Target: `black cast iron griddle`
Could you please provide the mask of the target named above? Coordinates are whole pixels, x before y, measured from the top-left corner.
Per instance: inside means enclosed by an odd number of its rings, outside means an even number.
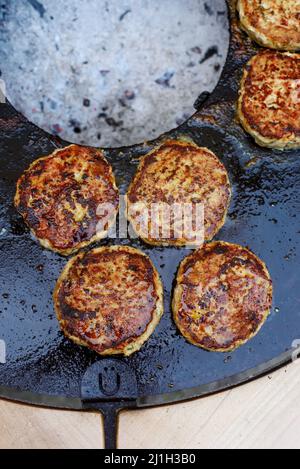
[[[233,186],[233,197],[227,221],[217,238],[249,247],[267,263],[274,282],[274,303],[271,315],[258,336],[232,354],[210,353],[188,344],[177,331],[172,319],[170,306],[174,279],[179,263],[190,251],[186,249],[149,247],[139,240],[107,240],[101,244],[128,244],[143,250],[152,258],[162,277],[165,292],[165,313],[159,326],[142,350],[129,358],[104,359],[89,350],[77,346],[62,336],[55,316],[52,301],[52,292],[56,281],[66,262],[64,258],[45,250],[34,241],[13,207],[13,199],[17,179],[33,160],[68,144],[45,133],[30,123],[7,103],[0,106],[0,339],[5,341],[7,353],[5,364],[0,364],[0,397],[46,406],[73,409],[96,409],[104,412],[106,427],[106,447],[115,447],[116,412],[124,408],[153,406],[197,397],[245,382],[288,362],[291,358],[294,341],[300,338],[299,216],[300,151],[280,152],[259,148],[235,121],[235,110],[242,67],[257,49],[246,36],[239,32],[233,2],[230,6],[232,32],[230,50],[226,66],[218,87],[211,96],[202,95],[197,102],[198,113],[179,128],[169,133],[170,137],[188,136],[198,144],[207,147],[216,152],[227,167]],[[106,154],[114,169],[120,189],[124,193],[136,169],[140,157],[156,145],[157,141],[148,144],[116,150],[107,150]]]

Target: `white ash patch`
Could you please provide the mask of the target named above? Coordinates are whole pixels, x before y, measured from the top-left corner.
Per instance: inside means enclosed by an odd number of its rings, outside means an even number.
[[[5,82],[8,94],[14,106],[38,126],[71,142],[110,147],[129,145],[157,137],[162,133],[177,126],[195,112],[194,103],[202,91],[212,91],[219,79],[226,57],[229,39],[227,11],[224,0],[123,0],[114,1],[92,0],[3,0],[0,16],[0,51],[1,77]]]

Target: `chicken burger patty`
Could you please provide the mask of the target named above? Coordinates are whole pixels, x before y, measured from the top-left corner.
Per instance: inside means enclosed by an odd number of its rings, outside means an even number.
[[[261,146],[283,150],[300,148],[300,56],[297,54],[263,51],[251,59],[245,69],[241,85],[238,107],[238,117],[247,132],[254,137],[257,143]]]
[[[192,344],[207,350],[217,352],[228,352],[234,350],[256,335],[268,317],[272,303],[272,282],[265,264],[250,251],[240,246],[221,242],[213,242],[194,252],[181,263],[178,274],[173,300],[173,312],[175,321],[182,335]]]
[[[15,199],[15,205],[34,235],[44,247],[64,255],[69,255],[83,247],[106,236],[109,229],[115,221],[119,204],[119,195],[112,169],[100,150],[72,145],[35,161],[18,181]]]
[[[237,4],[241,25],[251,38],[264,47],[289,51],[295,51],[300,49],[300,0],[238,0]]]
[[[114,246],[95,249],[87,253],[80,253],[68,263],[57,283],[54,294],[54,301],[57,317],[64,333],[67,337],[79,345],[85,346],[95,351],[101,355],[110,355],[121,354],[128,356],[139,350],[152,333],[159,322],[163,312],[163,290],[159,276],[154,266],[148,257],[138,250],[130,247]]]
[[[206,148],[202,148],[189,141],[169,140],[142,158],[135,176],[129,188],[127,195],[127,216],[132,225],[135,232],[147,243],[153,245],[170,245],[181,246],[198,244],[200,240],[211,240],[221,228],[225,222],[231,196],[231,187],[228,174],[225,167],[213,152]]]

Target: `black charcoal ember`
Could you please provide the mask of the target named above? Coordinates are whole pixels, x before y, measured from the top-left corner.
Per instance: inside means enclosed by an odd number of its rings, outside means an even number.
[[[135,92],[130,90],[126,90],[124,94],[126,98],[126,99],[131,100],[133,100],[135,97]]]
[[[122,125],[123,125],[123,121],[117,121],[113,118],[112,117],[108,117],[105,119],[107,124],[108,125],[112,127],[116,128]]]
[[[155,80],[155,81],[157,84],[168,88],[171,87],[170,80],[174,77],[175,73],[176,72],[167,71],[163,76]]]
[[[200,55],[202,54],[202,49],[198,46],[196,46],[191,49],[192,52]]]
[[[127,9],[121,16],[120,14],[119,20],[122,21],[123,21],[126,16],[130,13],[131,13],[131,9]]]
[[[211,46],[206,52],[203,58],[201,59],[200,64],[202,64],[214,56],[219,54],[219,50],[217,46]]]
[[[46,8],[45,10],[44,5],[37,0],[28,0],[29,4],[38,12],[41,18],[43,18],[46,12]]]
[[[211,16],[215,13],[214,12],[211,6],[206,2],[205,1],[204,6],[206,13],[209,13],[207,14]]]

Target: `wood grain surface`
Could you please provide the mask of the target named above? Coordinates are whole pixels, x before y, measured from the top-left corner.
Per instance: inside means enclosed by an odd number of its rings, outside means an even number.
[[[119,448],[130,449],[142,448],[147,449],[159,448],[163,449],[216,448],[300,448],[300,361],[271,375],[237,388],[205,398],[175,405],[151,409],[123,412],[120,417],[119,440]],[[101,417],[94,413],[59,411],[32,407],[1,400],[0,405],[0,448],[30,448],[39,449],[103,448],[103,437]]]

